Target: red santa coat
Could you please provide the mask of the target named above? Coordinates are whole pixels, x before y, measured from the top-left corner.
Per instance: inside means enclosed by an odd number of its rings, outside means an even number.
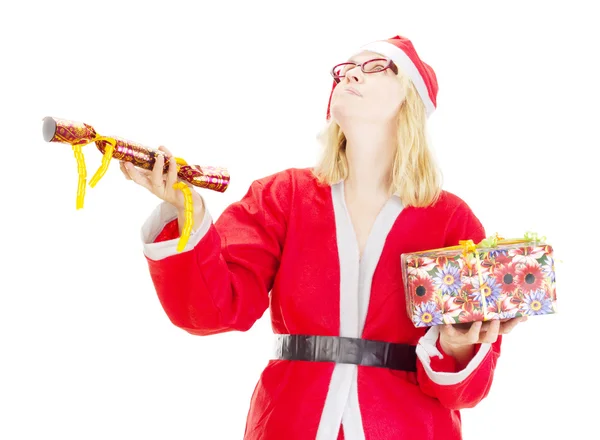
[[[208,209],[203,222],[191,236],[183,253],[177,253],[178,227],[175,209],[166,202],[157,207],[142,227],[142,238],[151,276],[161,304],[173,324],[195,335],[210,335],[234,330],[245,331],[270,308],[272,327],[276,334],[334,335],[417,345],[417,373],[376,367],[303,361],[269,359],[252,396],[244,440],[348,440],[429,439],[452,440],[461,438],[460,408],[473,407],[488,394],[500,349],[501,337],[493,344],[478,344],[474,358],[459,372],[453,358],[441,351],[438,328],[415,328],[407,316],[400,261],[401,253],[455,245],[462,239],[483,240],[484,229],[465,201],[445,190],[437,204],[426,208],[404,207],[398,197],[392,195],[378,215],[361,259],[354,230],[345,204],[343,180],[331,186],[319,184],[309,168],[286,170],[253,182],[243,198],[227,207],[214,224]]]

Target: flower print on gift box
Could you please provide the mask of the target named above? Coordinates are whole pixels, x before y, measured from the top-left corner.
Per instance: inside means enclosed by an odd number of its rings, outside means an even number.
[[[488,238],[476,245],[469,239],[456,246],[412,253],[402,254],[401,260],[408,315],[416,327],[425,327],[446,323],[465,323],[479,321],[551,314],[556,312],[556,290],[555,263],[552,246],[540,242],[536,235],[527,233],[523,239],[502,239],[496,236]]]

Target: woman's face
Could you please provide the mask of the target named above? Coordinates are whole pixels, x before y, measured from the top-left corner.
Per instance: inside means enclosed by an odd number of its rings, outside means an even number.
[[[354,66],[345,71],[345,75],[336,86],[333,93],[331,103],[331,116],[339,122],[346,120],[359,120],[379,122],[387,122],[394,119],[406,97],[401,85],[391,67],[383,71],[376,71],[387,64],[385,60],[372,63],[368,63],[366,67],[375,73],[366,73],[362,72],[360,65]],[[367,61],[384,57],[376,53],[364,51],[347,61],[361,64]]]

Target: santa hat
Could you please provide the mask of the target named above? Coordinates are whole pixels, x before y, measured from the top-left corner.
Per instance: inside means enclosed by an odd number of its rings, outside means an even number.
[[[435,73],[431,67],[420,59],[411,41],[403,36],[396,36],[389,39],[370,43],[360,48],[356,53],[357,54],[363,51],[370,51],[378,53],[392,60],[400,70],[405,73],[414,85],[425,106],[427,118],[431,115],[436,107],[436,100],[438,89],[437,79]],[[329,99],[327,111],[327,119],[330,119],[330,108],[333,92],[337,83],[334,81]]]

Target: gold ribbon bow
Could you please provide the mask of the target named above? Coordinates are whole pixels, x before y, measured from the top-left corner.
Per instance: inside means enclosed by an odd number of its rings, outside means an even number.
[[[546,238],[545,236],[539,237],[537,233],[529,231],[527,231],[522,238],[517,238],[505,239],[497,235],[497,233],[493,236],[488,237],[482,240],[477,245],[471,239],[467,240],[460,240],[458,245],[413,252],[413,254],[420,254],[444,250],[450,250],[463,249],[463,256],[470,252],[474,252],[478,249],[483,248],[494,248],[501,244],[508,244],[527,243],[532,242],[537,243],[541,243],[545,242]]]

